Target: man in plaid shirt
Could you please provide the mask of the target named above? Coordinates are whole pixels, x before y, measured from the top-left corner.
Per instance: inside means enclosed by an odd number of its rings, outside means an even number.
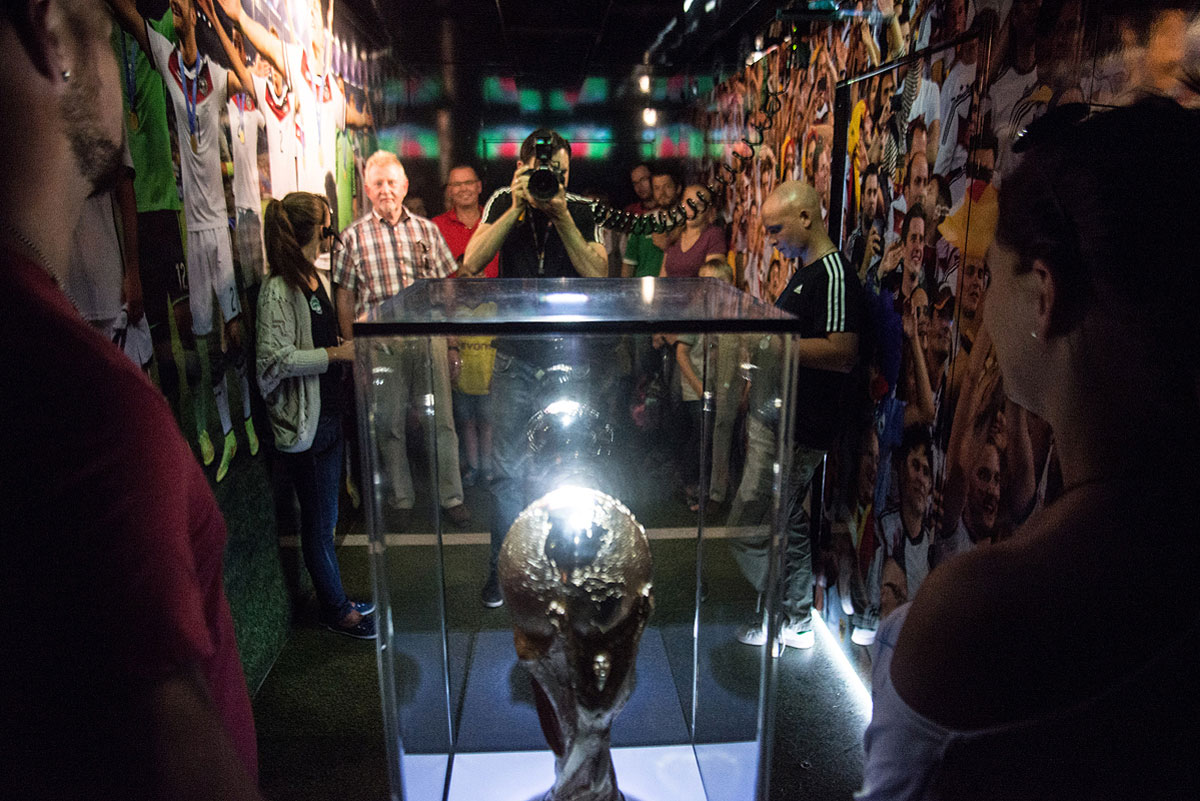
[[[352,322],[421,278],[447,278],[457,267],[443,238],[432,221],[410,213],[403,205],[409,183],[399,159],[392,152],[378,151],[368,159],[365,171],[366,191],[373,210],[342,232],[343,247],[334,253],[332,276],[342,339],[352,340]],[[438,337],[430,339],[431,372],[424,367],[425,349],[419,339],[396,345],[383,357],[393,367],[386,395],[393,405],[379,410],[378,424],[381,461],[391,483],[387,502],[393,511],[390,519],[399,528],[405,528],[416,500],[406,449],[407,406],[433,393],[438,467],[437,489],[441,507],[453,524],[463,528],[470,523],[469,510],[464,506],[458,455],[458,441],[451,412],[450,366],[457,366],[457,347]],[[432,389],[426,377],[433,372]]]

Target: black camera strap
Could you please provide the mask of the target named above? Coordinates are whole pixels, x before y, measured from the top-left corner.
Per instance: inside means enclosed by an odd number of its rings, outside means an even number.
[[[549,218],[543,214],[532,213],[529,217],[530,228],[536,254],[537,254],[537,276],[544,276],[545,253],[550,231],[551,225]],[[544,231],[539,240],[538,229],[538,218],[545,219],[545,225]]]

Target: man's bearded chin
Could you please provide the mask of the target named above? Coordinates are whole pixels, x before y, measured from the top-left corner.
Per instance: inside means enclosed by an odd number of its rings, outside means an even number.
[[[93,73],[85,70],[70,87],[60,102],[60,108],[73,154],[82,174],[90,184],[89,198],[115,189],[123,161],[123,142],[119,139],[115,141],[105,134],[97,117],[98,92]]]
[[[394,198],[390,199],[382,200],[376,205],[376,211],[383,217],[390,217],[397,211],[399,204]]]

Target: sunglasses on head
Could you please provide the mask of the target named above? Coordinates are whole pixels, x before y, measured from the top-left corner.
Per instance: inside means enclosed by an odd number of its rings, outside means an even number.
[[[1011,148],[1014,153],[1023,153],[1038,144],[1057,140],[1073,128],[1086,120],[1096,112],[1114,108],[1112,105],[1078,102],[1064,104],[1056,107],[1040,117],[1030,122],[1015,135]]]

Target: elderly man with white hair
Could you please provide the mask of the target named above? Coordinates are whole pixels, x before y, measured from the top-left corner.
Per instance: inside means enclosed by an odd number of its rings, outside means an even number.
[[[365,189],[373,210],[342,232],[342,247],[334,253],[332,278],[342,339],[352,340],[352,323],[421,278],[448,278],[458,267],[435,223],[408,211],[403,204],[409,185],[404,168],[394,153],[380,150],[368,159],[365,170]],[[434,337],[430,351],[432,371],[423,367],[424,351],[412,343],[392,350],[387,358],[392,360],[394,386],[388,390],[396,405],[378,419],[381,461],[391,484],[386,499],[390,527],[406,529],[415,503],[415,492],[406,451],[406,425],[408,404],[433,394],[438,473],[436,489],[441,507],[451,522],[462,528],[470,523],[469,511],[463,502],[457,439],[451,411],[450,362],[459,358],[456,345]]]

